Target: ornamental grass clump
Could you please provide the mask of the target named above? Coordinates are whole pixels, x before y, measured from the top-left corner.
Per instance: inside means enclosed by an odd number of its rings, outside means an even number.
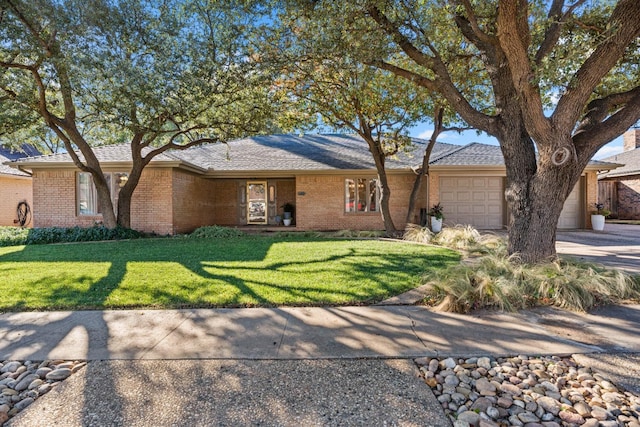
[[[424,283],[430,285],[427,301],[439,310],[463,313],[479,309],[496,309],[510,311],[540,305],[551,305],[577,311],[585,311],[598,305],[640,298],[640,280],[620,271],[607,270],[594,265],[572,261],[560,260],[544,264],[530,265],[520,263],[517,257],[501,255],[486,255],[469,262],[445,269],[423,277]]]
[[[416,224],[407,224],[403,237],[403,240],[419,243],[423,243],[425,244],[430,243],[434,236],[434,234],[428,227],[424,227]]]

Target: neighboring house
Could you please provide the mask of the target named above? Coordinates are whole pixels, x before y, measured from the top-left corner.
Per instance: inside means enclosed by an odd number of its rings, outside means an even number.
[[[183,151],[167,152],[155,158],[145,170],[132,201],[131,226],[136,229],[163,234],[188,232],[202,225],[249,226],[274,227],[285,203],[295,204],[294,223],[297,230],[383,229],[379,210],[375,168],[366,144],[360,137],[349,135],[270,135],[242,139],[223,144],[204,145]],[[500,147],[475,143],[464,146],[437,143],[432,153],[429,179],[418,205],[422,212],[440,201],[444,207],[445,224],[470,224],[482,229],[503,229],[509,221],[504,197],[505,169]],[[58,154],[29,159],[21,159],[11,165],[33,171],[35,226],[89,226],[100,220],[95,192],[90,175],[78,171],[67,154]],[[398,228],[404,228],[409,196],[415,179],[415,169],[420,164],[427,142],[415,139],[412,149],[388,159],[386,165],[392,194],[390,199],[392,219]],[[582,228],[588,226],[587,207],[596,202],[597,190],[596,171],[608,168],[605,163],[590,164],[565,206],[560,223],[560,228]],[[110,180],[115,202],[118,186],[126,182],[131,157],[128,145],[97,147],[95,152]],[[421,221],[417,214],[413,222]]]
[[[622,167],[599,174],[599,202],[603,203],[607,209],[612,210],[612,216],[622,219],[640,219],[640,129],[631,129],[623,135],[623,152],[605,159],[602,161],[623,164]]]
[[[33,156],[41,154],[32,147],[28,145],[24,145],[19,149],[11,149],[0,146],[0,226],[13,226],[18,224],[17,207],[20,202],[26,202],[31,208],[32,204],[32,181],[29,174],[14,168],[8,166],[3,163],[28,156]]]

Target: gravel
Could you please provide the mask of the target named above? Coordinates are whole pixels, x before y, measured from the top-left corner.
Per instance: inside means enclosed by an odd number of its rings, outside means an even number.
[[[55,387],[62,381],[86,365],[86,362],[55,360],[49,360],[41,362],[27,361],[0,361],[0,426],[4,423],[34,402],[37,398],[47,393]]]
[[[613,427],[640,427],[640,396],[613,384],[609,379],[587,367],[581,366],[572,357],[531,357],[522,355],[515,357],[493,359],[489,357],[463,359],[445,358],[424,358],[416,359],[427,385],[431,388],[454,427],[489,427],[493,426],[556,427],[562,426]]]

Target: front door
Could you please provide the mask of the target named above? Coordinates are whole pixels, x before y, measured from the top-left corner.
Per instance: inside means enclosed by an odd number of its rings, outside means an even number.
[[[268,215],[267,214],[267,184],[265,181],[255,182],[247,182],[247,224],[267,224]]]

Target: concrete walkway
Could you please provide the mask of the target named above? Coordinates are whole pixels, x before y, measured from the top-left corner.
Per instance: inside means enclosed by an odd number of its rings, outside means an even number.
[[[551,354],[640,352],[640,305],[606,307],[592,314],[577,314],[555,309],[528,310],[515,314],[486,313],[473,316],[437,313],[421,306],[192,310],[157,310],[6,313],[0,316],[0,359],[69,359],[90,361],[86,367],[10,421],[10,426],[50,425],[65,426],[275,425],[291,426],[306,425],[449,425],[431,391],[417,378],[418,372],[411,359],[418,356],[447,356]]]
[[[36,360],[53,359],[96,360],[263,359],[275,360],[357,358],[407,358],[419,356],[545,354],[563,354],[606,351],[640,351],[640,305],[604,307],[596,315],[578,314],[550,308],[524,311],[514,314],[492,312],[471,316],[435,312],[422,306],[389,306],[320,308],[145,310],[5,313],[0,315],[0,359]]]

